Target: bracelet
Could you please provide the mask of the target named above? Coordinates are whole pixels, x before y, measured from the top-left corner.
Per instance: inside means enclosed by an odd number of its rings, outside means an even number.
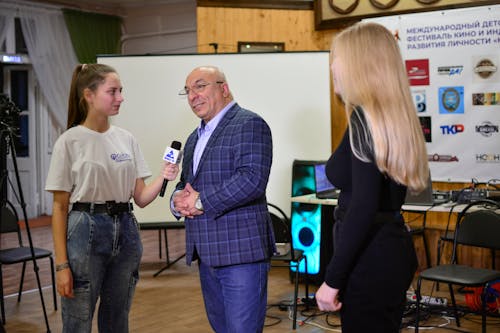
[[[56,265],[56,272],[61,271],[70,267],[69,264],[69,262],[67,262],[60,264]]]

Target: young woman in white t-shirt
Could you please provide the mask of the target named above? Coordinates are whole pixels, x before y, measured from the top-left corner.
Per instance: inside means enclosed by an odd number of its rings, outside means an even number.
[[[101,64],[86,64],[77,66],[73,74],[68,105],[68,128],[55,142],[45,190],[53,192],[53,207],[52,226],[56,259],[57,291],[62,297],[63,332],[91,332],[93,314],[99,298],[98,325],[100,332],[128,332],[128,315],[138,276],[138,270],[142,252],[142,247],[137,223],[132,211],[131,197],[139,207],[144,207],[154,200],[160,192],[164,179],[175,180],[179,170],[177,165],[166,163],[160,175],[146,186],[144,179],[152,175],[136,140],[128,131],[110,124],[109,117],[118,114],[123,99],[121,82],[117,73],[112,67]]]

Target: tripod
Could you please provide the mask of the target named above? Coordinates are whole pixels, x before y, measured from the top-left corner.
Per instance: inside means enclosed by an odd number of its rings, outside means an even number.
[[[39,292],[47,331],[47,333],[50,333],[50,329],[44,300],[41,285],[39,274],[39,268],[36,261],[30,229],[26,211],[26,206],[21,185],[16,158],[16,154],[13,137],[13,129],[3,122],[0,122],[1,129],[0,138],[0,164],[1,172],[0,174],[1,208],[4,208],[8,202],[7,197],[7,185],[9,183],[14,193],[16,192],[8,177],[7,162],[7,156],[9,149],[12,155],[12,160],[14,168],[18,191],[18,195],[16,197],[22,209],[25,225],[26,233],[27,233],[33,266],[36,277]],[[0,215],[0,226],[2,223],[2,218]]]

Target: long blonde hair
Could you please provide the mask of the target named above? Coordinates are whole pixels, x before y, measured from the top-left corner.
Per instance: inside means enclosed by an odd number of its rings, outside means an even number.
[[[336,82],[340,85],[342,98],[345,104],[353,153],[361,160],[367,162],[373,159],[380,171],[416,193],[426,188],[429,173],[426,148],[420,123],[412,100],[408,79],[397,42],[391,32],[381,25],[374,23],[358,23],[343,31],[334,38],[331,51],[335,60],[341,63],[336,72]],[[369,143],[369,149],[364,146],[358,142]],[[353,122],[356,118],[365,120]]]

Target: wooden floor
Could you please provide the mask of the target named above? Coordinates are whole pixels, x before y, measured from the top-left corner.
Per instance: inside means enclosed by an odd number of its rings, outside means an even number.
[[[158,231],[143,230],[141,234],[144,246],[144,253],[140,270],[140,277],[131,311],[130,322],[130,331],[144,333],[155,332],[196,333],[211,332],[205,314],[196,265],[189,268],[182,259],[156,277],[152,275],[164,266],[165,256],[160,260],[158,250]],[[37,288],[33,267],[30,263],[27,268],[25,285],[21,302],[17,303],[17,290],[20,277],[21,265],[3,266],[3,272],[6,314],[6,333],[33,333],[46,331],[39,293]],[[320,314],[315,306],[306,312],[302,306],[298,317],[306,323],[299,326],[296,332],[308,333],[327,332],[340,332],[338,315]],[[282,268],[272,268],[269,280],[269,289],[268,304],[273,305],[290,303],[293,287],[289,280],[287,270]],[[48,260],[39,260],[40,276],[51,332],[61,332],[62,328],[60,308],[54,312]],[[440,328],[434,328],[431,332],[480,332],[480,320],[478,316],[468,315],[461,320],[462,327],[457,328],[453,319],[434,315],[424,325],[444,326]],[[292,332],[292,323],[287,310],[283,311],[277,306],[271,306],[268,311],[268,316],[264,333]],[[31,228],[33,245],[53,249],[50,227],[46,225],[50,218],[46,217],[34,222],[40,226]],[[184,242],[184,230],[169,230],[168,234],[171,259],[183,254]],[[488,318],[488,332],[500,333],[500,320],[496,318]],[[6,248],[16,240],[2,235],[0,248]],[[440,291],[432,295],[447,297],[447,293]],[[413,328],[404,328],[401,332],[413,332]],[[95,323],[93,332],[98,332]],[[465,301],[458,296],[459,303]],[[315,292],[316,286],[313,286],[311,292]]]

